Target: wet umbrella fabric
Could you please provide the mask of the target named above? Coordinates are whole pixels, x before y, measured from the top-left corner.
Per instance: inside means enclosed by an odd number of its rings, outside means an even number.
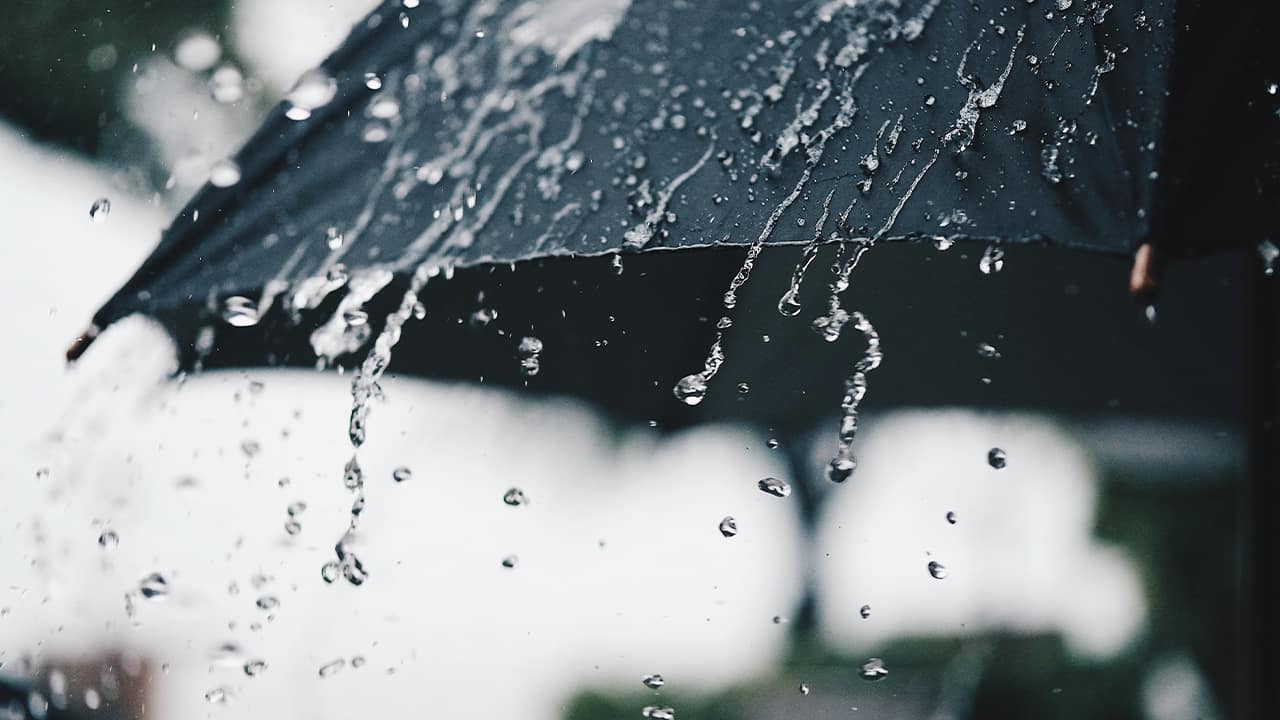
[[[424,315],[437,327],[396,350],[399,370],[515,384],[600,398],[627,417],[671,417],[672,368],[696,371],[716,330],[738,344],[730,317],[771,306],[798,277],[763,290],[743,282],[766,265],[811,266],[804,317],[848,322],[820,291],[832,282],[811,252],[755,256],[765,246],[845,240],[844,271],[872,244],[902,239],[979,240],[1007,245],[1045,242],[1124,255],[1148,238],[1162,160],[1175,3],[948,3],[938,2],[675,3],[615,0],[595,4],[488,2],[389,3],[369,16],[322,68],[307,75],[238,156],[239,183],[203,189],[175,220],[151,258],[94,319],[98,329],[134,312],[156,316],[176,335],[185,365],[359,363],[372,345],[380,373],[404,324]],[[524,335],[540,339],[548,357],[579,357],[530,380]],[[813,416],[786,394],[749,414],[771,420]],[[844,357],[812,361],[814,371],[836,364],[843,378],[852,363]],[[989,252],[983,263],[998,271],[1001,253]],[[734,402],[720,402],[716,411],[736,415]]]

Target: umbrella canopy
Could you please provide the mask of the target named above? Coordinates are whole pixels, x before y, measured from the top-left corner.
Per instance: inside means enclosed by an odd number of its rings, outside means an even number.
[[[135,312],[157,316],[176,335],[186,366],[253,363],[362,364],[371,383],[386,369],[404,325],[422,317],[438,326],[396,352],[400,370],[519,384],[597,397],[627,415],[680,422],[699,418],[671,401],[672,386],[692,406],[727,352],[745,343],[740,317],[806,315],[782,333],[814,325],[829,342],[849,323],[874,339],[870,324],[841,300],[866,249],[889,240],[928,239],[942,250],[958,240],[983,240],[982,273],[998,273],[1009,245],[1046,242],[1125,255],[1150,237],[1170,148],[1167,92],[1178,39],[1175,2],[943,3],[939,0],[844,2],[506,2],[388,3],[370,15],[320,68],[307,74],[244,149],[186,206],[138,274],[94,316],[97,329]],[[749,413],[779,423],[813,414],[796,396],[829,393],[793,387],[756,403]],[[873,351],[857,372],[846,354],[801,361],[788,376],[819,378],[833,367],[857,386],[879,362]],[[784,365],[755,332],[749,337],[758,368]],[[701,409],[733,414],[743,405],[730,393]],[[753,272],[774,275],[768,289],[746,284]],[[766,246],[787,244],[804,249],[760,255]],[[834,274],[803,281],[830,263]],[[833,259],[815,260],[829,243]]]

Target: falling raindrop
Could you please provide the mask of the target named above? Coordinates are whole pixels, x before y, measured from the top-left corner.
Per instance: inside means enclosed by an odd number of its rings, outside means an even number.
[[[647,706],[642,709],[642,717],[652,720],[674,720],[675,716],[674,708],[662,706]]]
[[[610,262],[613,272],[617,275],[623,274],[624,269],[623,260],[620,254],[614,254]]]
[[[719,524],[719,530],[722,535],[727,538],[736,536],[738,533],[738,529],[736,521],[732,516],[726,516]]]
[[[862,619],[868,619],[871,614],[871,609],[870,605],[863,605],[860,609],[859,613]]]
[[[324,564],[321,569],[321,575],[323,580],[327,583],[331,584],[335,582],[341,573],[341,569],[339,565],[336,561],[329,561]]]
[[[147,599],[162,599],[169,593],[168,582],[160,573],[152,573],[141,580],[139,584],[139,590],[143,597]]]
[[[882,659],[873,657],[869,659],[860,666],[859,674],[862,679],[870,681],[878,681],[884,678],[888,675],[888,671]]]
[[[809,695],[811,691],[810,686],[806,683],[803,682],[799,684],[798,691],[803,695]]]
[[[937,561],[930,561],[927,566],[929,574],[934,578],[939,580],[947,578],[947,568]]]
[[[642,679],[642,683],[647,687],[655,690],[662,687],[665,683],[665,678],[660,674],[654,673],[646,675]]]
[[[945,518],[948,523],[953,525],[957,523],[957,514],[953,511],[948,511],[945,516]]]
[[[790,485],[784,481],[771,477],[767,477],[758,481],[757,485],[759,489],[767,494],[780,498],[784,498],[790,495],[791,491]]]
[[[1007,456],[1005,450],[995,447],[990,449],[987,455],[988,464],[995,469],[1003,469],[1007,463]]]
[[[410,468],[401,466],[395,469],[392,474],[393,480],[398,483],[406,482],[412,479],[412,472]]]
[[[108,198],[102,197],[93,202],[89,211],[90,218],[97,223],[104,223],[111,211],[111,203]]]
[[[242,296],[232,296],[225,299],[222,317],[225,322],[234,327],[249,327],[257,324],[260,319],[257,303],[250,299]]]
[[[223,159],[214,163],[211,168],[209,181],[213,186],[223,188],[234,186],[241,180],[241,171],[238,165],[233,161],[229,159]]]
[[[540,354],[543,349],[543,342],[536,337],[526,336],[521,339],[517,349],[521,374],[527,377],[537,375],[540,370]]]
[[[256,659],[246,662],[243,667],[243,670],[246,675],[251,677],[259,675],[268,668],[265,660]]]
[[[117,533],[113,530],[106,530],[99,535],[98,543],[101,547],[109,549],[115,548],[119,543],[119,538]]]
[[[292,535],[298,535],[303,530],[301,525],[297,520],[290,519],[285,522],[284,528],[287,534]]]
[[[279,601],[277,597],[270,595],[266,595],[259,597],[256,601],[256,606],[260,609],[266,611],[272,610],[278,607]]]
[[[505,504],[512,507],[522,506],[527,502],[527,498],[525,494],[521,489],[513,487],[505,492],[502,499]]]
[[[1004,253],[1002,249],[995,245],[989,245],[985,250],[983,255],[979,262],[979,268],[982,273],[987,275],[998,273],[1003,269],[1004,263]]]
[[[707,382],[701,373],[695,373],[686,376],[677,383],[673,390],[675,397],[686,405],[695,406],[702,402],[707,392]]]
[[[306,510],[307,506],[305,502],[297,501],[288,506],[286,510],[288,515],[291,517],[295,517],[302,514]]]
[[[319,669],[318,673],[321,678],[329,677],[341,671],[346,665],[346,659],[339,658],[323,665]]]
[[[990,359],[997,359],[1001,357],[1001,353],[991,344],[984,342],[978,344],[977,349],[977,353],[980,357]]]
[[[501,562],[502,567],[509,569],[515,568],[518,562],[518,556],[514,555],[510,555],[505,557]]]
[[[827,476],[828,480],[834,483],[843,483],[850,477],[855,470],[857,465],[856,460],[852,455],[839,455],[830,461],[827,472]]]
[[[232,692],[227,687],[217,687],[205,693],[204,697],[206,701],[211,704],[221,705],[225,705],[229,703],[233,697]]]

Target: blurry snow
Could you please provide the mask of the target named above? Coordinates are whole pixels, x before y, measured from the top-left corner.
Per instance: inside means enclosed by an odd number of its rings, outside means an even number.
[[[817,545],[820,618],[826,638],[836,646],[865,652],[897,637],[942,635],[977,636],[992,632],[1061,633],[1070,650],[1086,658],[1103,659],[1119,654],[1141,633],[1146,621],[1146,601],[1137,566],[1125,551],[1093,539],[1098,478],[1084,451],[1055,425],[1034,416],[996,415],[954,410],[898,412],[883,418],[858,439],[860,467],[848,483],[832,492],[826,505]],[[1008,466],[996,471],[985,462],[987,448],[1005,449]],[[933,579],[926,568],[930,561],[940,562],[948,571],[945,580]],[[864,621],[855,609],[870,603],[872,616]],[[945,519],[948,512],[957,513],[954,526]]]

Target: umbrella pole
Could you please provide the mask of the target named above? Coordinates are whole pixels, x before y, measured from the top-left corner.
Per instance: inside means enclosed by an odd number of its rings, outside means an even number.
[[[1276,717],[1270,713],[1280,710],[1280,662],[1277,657],[1275,643],[1280,642],[1280,582],[1280,554],[1277,549],[1275,512],[1280,506],[1280,403],[1280,279],[1259,273],[1257,257],[1250,252],[1245,258],[1250,320],[1247,387],[1250,405],[1248,418],[1250,455],[1246,485],[1242,493],[1240,518],[1244,533],[1246,556],[1242,565],[1242,603],[1247,611],[1241,613],[1242,663],[1239,717]]]

